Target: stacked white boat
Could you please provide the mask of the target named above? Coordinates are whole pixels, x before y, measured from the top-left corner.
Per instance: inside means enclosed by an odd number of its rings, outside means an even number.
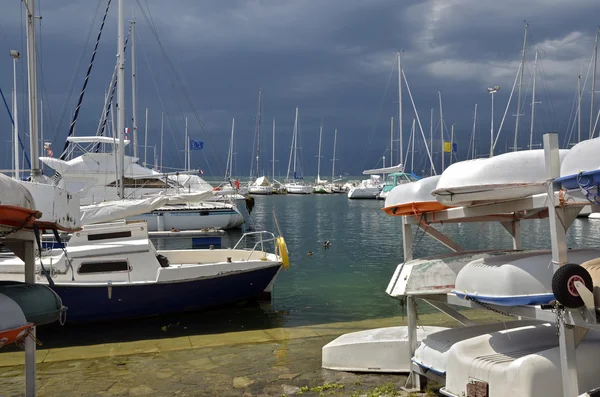
[[[567,207],[562,223],[566,230],[578,211],[586,204],[598,207],[600,196],[600,138],[582,142],[569,150],[552,151],[536,150],[503,154],[489,159],[472,160],[453,164],[440,175],[395,187],[387,196],[384,209],[388,215],[406,217],[408,224],[416,224],[436,239],[457,252],[421,259],[409,259],[397,267],[386,291],[392,297],[408,300],[409,326],[366,331],[342,336],[323,348],[323,368],[343,369],[343,357],[363,356],[364,365],[345,364],[355,371],[366,371],[383,366],[393,372],[413,372],[414,377],[425,376],[446,384],[439,392],[448,396],[482,396],[491,397],[511,395],[528,397],[563,396],[563,377],[565,354],[560,353],[555,316],[548,310],[557,302],[567,308],[580,308],[579,315],[591,319],[590,329],[576,327],[574,335],[575,360],[571,363],[578,382],[578,394],[600,387],[600,367],[597,358],[600,353],[600,335],[594,314],[586,317],[585,310],[595,313],[600,304],[600,247],[568,250],[568,264],[558,266],[549,250],[507,250],[467,251],[431,226],[436,222],[500,221],[512,235],[515,248],[520,248],[519,219],[548,216],[548,205]],[[462,323],[464,327],[449,329],[426,328],[415,333],[414,298],[422,298]],[[516,313],[526,319],[478,326],[448,304],[478,308],[491,308],[499,312]],[[559,191],[548,197],[548,162],[553,155],[556,164],[560,163]],[[385,352],[395,351],[395,361]],[[406,360],[414,363],[407,369]]]

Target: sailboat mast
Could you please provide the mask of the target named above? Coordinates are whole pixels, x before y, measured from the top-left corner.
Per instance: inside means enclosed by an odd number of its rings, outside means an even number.
[[[122,200],[125,196],[124,183],[124,152],[125,148],[124,141],[125,119],[125,86],[124,47],[124,34],[123,15],[123,0],[118,0],[118,64],[117,87],[118,91],[117,100],[117,128],[119,140],[119,168],[120,174],[119,195]]]
[[[429,148],[430,146],[432,153],[433,151],[433,113],[434,109],[432,107],[430,110],[430,143]],[[430,169],[430,175],[433,175],[433,164],[432,162]]]
[[[20,150],[19,145],[19,130],[18,115],[17,84],[17,76],[16,72],[17,68],[17,61],[21,56],[18,51],[11,51],[11,55],[13,56],[13,96],[12,100],[13,114],[13,157],[14,163],[13,167],[15,174],[15,179],[20,180],[20,165],[19,154]]]
[[[136,74],[135,51],[135,20],[130,20],[131,34],[131,64],[132,82],[131,86],[132,92],[132,118],[133,140],[133,155],[136,159],[138,156],[138,150],[137,127],[137,95]]]
[[[257,143],[256,166],[256,176],[259,177],[260,173],[260,161],[259,163],[260,155],[260,133],[261,123],[262,93],[262,89],[259,89],[258,107],[257,126]]]
[[[413,117],[411,136],[412,145],[411,154],[411,172],[414,172],[414,156],[415,136],[415,120]]]
[[[294,133],[294,150],[293,167],[293,171],[294,179],[296,178],[296,174],[297,168],[296,170],[297,162],[297,146],[298,126],[298,114],[299,110],[297,105],[296,110],[295,120]]]
[[[578,99],[577,104],[577,121],[578,125],[577,129],[578,133],[578,143],[581,142],[581,95],[582,97],[581,88],[581,75],[578,76],[577,95]]]
[[[473,120],[472,135],[472,141],[471,143],[472,147],[471,151],[472,159],[476,158],[475,150],[476,130],[477,116],[477,112],[478,104],[475,104],[474,116]]]
[[[451,141],[450,160],[449,162],[451,166],[453,162],[453,157],[454,139],[454,128],[455,124],[453,123],[451,126],[451,138],[450,143]]]
[[[438,91],[439,102],[440,116],[440,128],[441,148],[441,167],[442,173],[444,170],[444,139],[443,128],[444,124],[443,121],[442,100],[441,93],[442,92]]]
[[[187,153],[186,160],[187,160],[186,164],[186,168],[189,172],[191,170],[190,149],[190,142],[188,130],[188,119],[186,116],[185,120],[185,124],[186,148]]]
[[[234,132],[235,122],[235,118],[232,118],[232,122],[231,133],[230,142],[226,167],[225,178],[226,181],[230,179],[232,175],[232,164],[233,150]]]
[[[334,134],[334,144],[333,149],[332,168],[332,184],[334,183],[335,177],[335,169],[336,153],[336,149],[337,133],[337,129],[335,129]]]
[[[148,108],[146,108],[145,113],[145,127],[144,146],[144,167],[148,166],[147,165],[147,154],[148,134]]]
[[[393,155],[394,129],[394,117],[391,117],[390,132],[390,164],[393,165]]]
[[[524,65],[525,59],[527,38],[528,28],[528,24],[529,23],[525,22],[525,29],[523,46],[522,51],[522,55],[520,65],[519,85],[518,90],[517,109],[514,140],[513,147],[513,151],[518,151],[518,131],[519,123],[521,108],[521,97],[523,81]]]
[[[532,150],[533,148],[534,120],[535,106],[536,100],[535,102],[536,90],[536,78],[537,66],[538,56],[538,52],[536,49],[534,62],[533,81],[532,92],[531,115],[530,134],[529,145],[529,149]]]
[[[161,125],[160,144],[160,172],[164,171],[163,170],[163,150],[164,144],[163,146],[164,140],[164,112],[161,112]]]
[[[598,43],[600,31],[600,27],[598,27],[596,33],[594,51],[594,62],[592,80],[591,102],[590,111],[590,122],[589,139],[593,138],[594,132],[594,127],[593,123],[594,118],[595,96],[596,78],[598,54]]]
[[[36,181],[41,175],[41,171],[39,167],[38,125],[37,79],[37,72],[35,21],[35,4],[34,0],[27,0],[23,2],[26,6],[27,36],[28,78],[28,101],[30,126],[30,143],[31,165],[31,180]]]
[[[402,76],[401,57],[401,53],[399,52],[397,53],[398,75],[398,81],[399,115],[399,151],[400,161],[403,161],[403,127],[402,98]],[[405,165],[402,165],[403,170]]]
[[[275,180],[275,134],[276,122],[274,117],[272,124],[272,175],[273,183]]]
[[[321,120],[319,135],[319,140],[318,159],[318,166],[316,183],[318,184],[320,180],[320,176],[321,156],[321,151],[322,135],[323,125],[322,127],[322,122]]]

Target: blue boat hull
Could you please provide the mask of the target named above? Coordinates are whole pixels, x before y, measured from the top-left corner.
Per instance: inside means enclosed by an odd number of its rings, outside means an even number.
[[[240,273],[232,273],[216,277],[175,283],[151,283],[143,285],[113,286],[109,294],[109,289],[105,286],[100,287],[68,286],[55,285],[53,289],[58,293],[67,309],[67,322],[85,322],[144,317],[188,311],[196,311],[209,309],[259,297],[273,280],[279,269],[279,265]]]

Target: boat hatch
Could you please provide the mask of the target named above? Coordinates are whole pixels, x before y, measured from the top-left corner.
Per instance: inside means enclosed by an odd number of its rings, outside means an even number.
[[[117,261],[107,261],[89,262],[85,262],[80,265],[78,269],[78,274],[93,274],[102,273],[125,272],[129,272],[131,269],[127,261],[125,260],[121,260]]]
[[[88,237],[88,241],[94,241],[110,239],[127,238],[131,237],[133,233],[129,230],[127,231],[114,232],[108,233],[90,234],[86,237]]]

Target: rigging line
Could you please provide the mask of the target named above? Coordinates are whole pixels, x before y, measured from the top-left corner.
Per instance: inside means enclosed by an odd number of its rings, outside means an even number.
[[[377,125],[379,119],[381,114],[386,95],[393,75],[395,71],[396,61],[396,57],[394,57],[394,61],[392,65],[389,77],[381,99],[375,122],[368,141],[363,157],[361,164],[361,169],[364,169],[364,167],[368,153],[369,148],[371,144]]]
[[[86,54],[89,43],[98,14],[102,0],[98,0],[88,32],[83,49],[82,51],[74,73],[68,88],[66,97],[63,104],[59,119],[54,128],[54,133],[52,139],[52,143],[54,143],[61,128],[64,118],[65,118],[74,87]]]
[[[167,53],[158,35],[156,27],[151,19],[151,15],[148,8],[148,13],[142,6],[139,0],[135,0],[142,14],[146,20],[155,39],[170,69],[187,101],[190,106],[197,121],[210,144],[211,150],[215,158],[215,160],[219,169],[219,174],[223,173],[216,150],[211,137],[206,129],[198,111],[192,99],[186,84],[182,80],[173,63]]]
[[[573,103],[571,111],[568,122],[566,127],[565,134],[563,142],[563,148],[567,148],[570,141],[573,130],[571,126],[571,122],[573,121],[573,127],[574,125],[575,114],[575,110],[577,102],[577,97],[578,93],[576,89],[574,96]],[[571,129],[571,131],[568,130]]]
[[[67,138],[73,135],[75,127],[83,100],[89,80],[92,69],[99,45],[105,23],[111,2],[113,0],[108,0],[104,16],[102,20],[94,48],[84,81],[83,87],[79,97],[77,105],[70,125],[68,134]],[[64,160],[70,142],[66,140],[60,159]]]
[[[11,112],[3,92],[1,88],[0,89],[0,95],[2,98],[8,113],[10,119],[13,126],[14,126],[14,120]],[[27,167],[30,168],[31,167],[29,159],[26,151],[22,141],[19,134],[18,139],[21,149],[24,154],[26,163],[27,163]]]

